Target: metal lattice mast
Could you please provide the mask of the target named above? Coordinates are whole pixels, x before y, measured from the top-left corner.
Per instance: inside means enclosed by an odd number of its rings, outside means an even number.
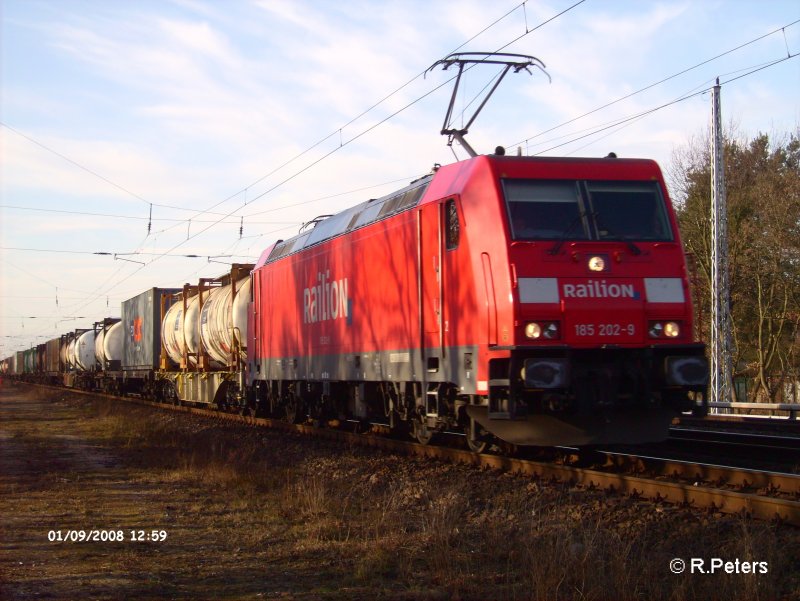
[[[727,206],[724,173],[723,139],[721,123],[720,90],[718,78],[712,96],[712,137],[711,160],[712,196],[711,201],[711,277],[711,343],[710,400],[714,402],[730,402],[734,400],[732,396],[732,352],[727,226]]]

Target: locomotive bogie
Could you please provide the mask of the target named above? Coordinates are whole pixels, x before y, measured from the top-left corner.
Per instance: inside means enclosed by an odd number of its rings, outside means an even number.
[[[158,400],[174,404],[188,404],[213,405],[224,410],[241,410],[246,406],[242,393],[244,389],[241,375],[235,372],[222,371],[201,373],[195,372],[170,372],[160,371],[157,376],[158,380],[155,388],[154,397]]]

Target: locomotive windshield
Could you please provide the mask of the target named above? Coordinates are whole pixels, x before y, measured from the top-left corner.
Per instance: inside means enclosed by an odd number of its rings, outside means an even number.
[[[506,180],[503,184],[513,240],[579,240],[672,241],[673,237],[660,189],[656,182],[617,181],[576,181]]]

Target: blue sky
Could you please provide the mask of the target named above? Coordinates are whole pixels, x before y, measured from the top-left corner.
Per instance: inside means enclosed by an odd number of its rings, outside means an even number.
[[[568,0],[303,1],[253,0],[0,0],[2,59],[0,107],[0,357],[108,316],[118,316],[120,302],[152,286],[177,286],[222,273],[226,266],[211,261],[251,261],[274,240],[291,236],[304,221],[386,193],[429,171],[433,164],[457,160],[439,133],[449,98],[448,71],[422,72],[452,50],[512,52],[536,56],[544,62],[552,81],[539,72],[509,75],[473,126],[467,140],[480,152],[490,152],[496,145],[521,146],[526,154],[602,156],[608,153],[653,158],[667,171],[674,150],[703,135],[709,124],[710,98],[705,92],[635,119],[631,118],[722,82],[723,118],[743,136],[796,132],[800,123],[800,56],[747,74],[800,49],[800,3],[796,0],[704,0],[700,1]],[[459,115],[496,72],[485,66],[468,72],[456,108]],[[740,46],[745,46],[680,75],[672,76]],[[571,121],[631,93],[630,98]]]

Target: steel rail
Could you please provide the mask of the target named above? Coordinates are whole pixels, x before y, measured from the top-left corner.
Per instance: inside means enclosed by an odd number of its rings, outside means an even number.
[[[653,475],[678,478],[695,482],[710,482],[718,486],[730,486],[746,489],[766,490],[772,492],[776,491],[794,497],[800,498],[800,475],[778,472],[769,472],[704,463],[695,463],[690,461],[624,453],[618,453],[603,451],[609,464],[621,469],[640,472],[645,471]]]
[[[686,441],[710,443],[731,444],[731,445],[790,451],[795,452],[800,451],[800,436],[792,435],[767,434],[741,431],[737,432],[687,428],[674,428],[670,429],[669,439],[675,441]]]
[[[671,429],[689,428],[694,429],[707,429],[724,428],[730,431],[738,432],[757,431],[788,435],[800,435],[800,420],[783,417],[759,416],[736,414],[711,414],[705,417],[698,417],[681,415]]]
[[[800,476],[738,469],[676,461],[664,461],[651,458],[629,457],[649,470],[660,464],[660,476],[690,478],[690,483],[673,482],[623,474],[489,454],[477,454],[467,450],[427,445],[367,434],[360,434],[302,424],[293,424],[269,418],[258,418],[191,407],[167,406],[145,400],[148,405],[173,409],[197,415],[214,417],[255,426],[266,427],[405,454],[438,459],[579,485],[589,488],[600,488],[619,493],[660,501],[716,510],[725,513],[744,513],[763,520],[777,519],[800,527],[800,502],[791,498],[767,496],[755,493],[734,491],[700,483],[710,482],[783,493],[796,497],[800,494]]]
[[[628,466],[637,465],[649,471],[659,464],[659,476],[688,478],[692,482],[676,482],[631,475],[490,454],[477,454],[470,451],[446,447],[426,445],[368,434],[361,434],[303,424],[291,424],[275,419],[245,416],[208,409],[159,403],[143,399],[115,396],[78,390],[49,387],[56,390],[126,402],[253,426],[264,427],[410,455],[443,460],[593,488],[598,488],[650,500],[707,509],[732,514],[743,513],[762,520],[778,520],[796,526],[800,525],[800,476],[729,468],[678,461],[623,455]],[[722,488],[722,484],[764,490],[773,494],[779,491],[791,498],[736,491]],[[622,459],[610,462],[618,468]],[[704,482],[721,483],[710,486]]]

